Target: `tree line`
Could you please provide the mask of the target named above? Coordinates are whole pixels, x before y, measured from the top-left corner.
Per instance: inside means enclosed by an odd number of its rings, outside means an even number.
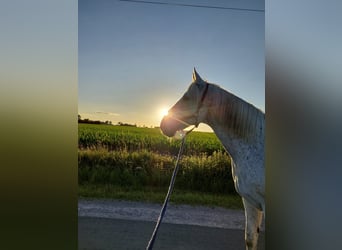
[[[113,125],[111,120],[110,122],[109,120],[103,122],[103,121],[96,120],[92,120],[87,118],[86,119],[82,119],[81,115],[78,114],[78,123],[96,124],[102,124],[109,125]],[[137,127],[137,125],[136,124],[132,124],[120,122],[119,121],[116,125],[120,126],[124,126]]]
[[[82,120],[81,115],[78,114],[78,123],[96,124],[101,124],[112,125],[112,122],[110,121],[105,121],[93,120],[87,119],[89,118],[83,119]]]

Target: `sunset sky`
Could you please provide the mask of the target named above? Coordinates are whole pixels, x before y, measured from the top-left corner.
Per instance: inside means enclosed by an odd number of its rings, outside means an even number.
[[[190,85],[193,66],[203,78],[217,84],[265,111],[264,58],[264,12],[231,10],[231,9],[204,8],[105,0],[94,1],[90,0],[79,0],[79,21],[78,54],[79,76],[78,92],[79,114],[84,118],[104,121],[109,120],[114,124],[121,122],[136,124],[140,126],[159,126],[163,111],[171,107],[182,95]],[[255,9],[264,10],[264,1],[197,1],[159,1],[161,2],[180,3],[226,7]],[[199,130],[207,130],[207,126],[200,126]]]

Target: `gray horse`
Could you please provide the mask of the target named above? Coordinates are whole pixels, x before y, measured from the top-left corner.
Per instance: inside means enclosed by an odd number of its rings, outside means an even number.
[[[181,99],[170,109],[168,115],[164,116],[161,122],[161,130],[165,135],[170,137],[174,136],[176,132],[192,125],[198,126],[199,122],[207,124],[212,128],[230,156],[232,160],[232,174],[236,190],[242,198],[244,206],[246,222],[245,229],[245,235],[246,249],[251,250],[256,250],[259,234],[259,230],[262,220],[262,215],[265,211],[264,193],[265,189],[264,158],[264,134],[265,116],[263,112],[240,98],[214,84],[203,81],[194,68],[192,77],[193,81],[188,89]]]

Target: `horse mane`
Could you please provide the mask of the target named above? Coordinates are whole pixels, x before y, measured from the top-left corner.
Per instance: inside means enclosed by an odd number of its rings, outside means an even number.
[[[264,121],[265,117],[263,112],[251,104],[238,97],[231,93],[223,89],[219,86],[215,84],[210,84],[210,86],[213,86],[211,93],[210,104],[213,108],[210,109],[210,115],[214,116],[217,121],[223,124],[225,128],[239,137],[245,140],[250,141],[256,139],[260,135],[264,133]]]

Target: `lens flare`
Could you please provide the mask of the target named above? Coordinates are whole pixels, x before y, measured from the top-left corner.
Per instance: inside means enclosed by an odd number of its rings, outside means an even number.
[[[173,138],[179,140],[183,139],[183,138],[186,134],[187,133],[183,130],[178,130],[177,132],[176,130],[175,136],[174,134]]]
[[[168,115],[168,109],[166,108],[162,108],[161,110],[160,108],[160,113],[161,117],[163,117],[167,115]]]

